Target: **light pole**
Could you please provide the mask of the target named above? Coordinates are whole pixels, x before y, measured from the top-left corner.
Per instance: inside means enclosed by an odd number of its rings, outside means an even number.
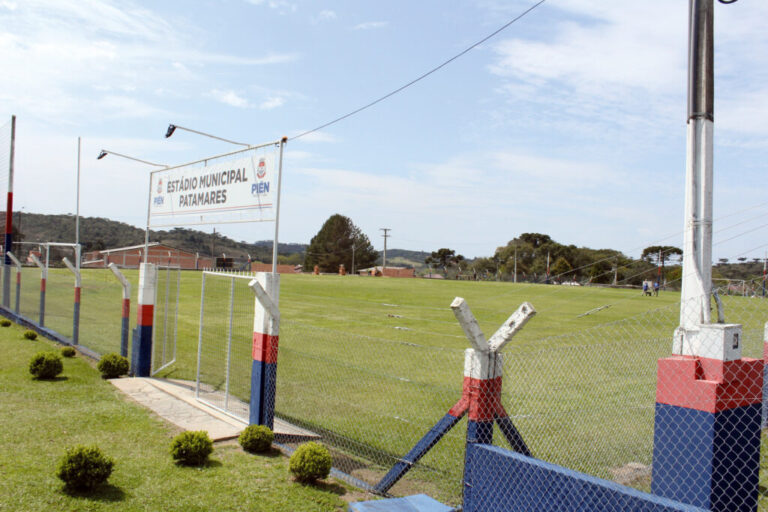
[[[391,235],[388,235],[388,232],[391,231],[391,228],[380,228],[381,231],[383,231],[384,245],[383,257],[382,272],[382,276],[384,275],[384,271],[386,267],[386,258],[387,242],[387,238]]]
[[[97,158],[97,160],[101,160],[108,155],[112,155],[126,159],[157,167],[167,168],[169,165],[155,163],[144,160],[112,151],[103,149],[101,149]],[[143,258],[145,263],[148,263],[149,227],[149,214],[151,190],[151,179],[149,180],[150,194],[148,195],[147,218],[147,224],[145,232],[145,246]]]
[[[225,142],[236,145],[243,146],[247,148],[252,146],[250,144],[238,142],[227,139],[203,132],[187,128],[177,125],[170,123],[165,134],[165,138],[171,137],[177,129],[180,130],[186,131]]]

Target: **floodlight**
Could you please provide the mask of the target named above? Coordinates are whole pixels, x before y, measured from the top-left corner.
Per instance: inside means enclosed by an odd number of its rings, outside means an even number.
[[[106,155],[107,157],[108,152],[104,150],[101,150],[97,158],[97,160],[103,159]]]
[[[173,124],[169,124],[167,131],[165,135],[165,138],[168,138],[172,136],[175,131],[177,127]]]

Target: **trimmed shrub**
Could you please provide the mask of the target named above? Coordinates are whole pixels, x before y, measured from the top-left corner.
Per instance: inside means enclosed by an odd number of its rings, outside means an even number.
[[[238,439],[239,443],[245,451],[252,453],[257,453],[266,451],[270,448],[274,438],[273,431],[266,426],[260,425],[249,425],[240,435]]]
[[[213,443],[206,431],[188,431],[180,434],[173,439],[170,450],[172,458],[178,463],[183,465],[194,466],[203,465],[213,450]]]
[[[298,447],[296,451],[290,456],[289,467],[290,471],[299,482],[312,483],[319,479],[324,479],[329,475],[332,464],[331,455],[327,448],[320,444],[315,442],[308,442]]]
[[[73,347],[69,346],[64,346],[66,347],[62,347],[61,352],[62,356],[67,357],[73,357],[76,355],[76,351]]]
[[[0,326],[5,327],[9,327],[12,323],[10,320],[3,318],[4,319],[0,320]]]
[[[28,339],[29,340],[36,340],[38,336],[37,332],[36,332],[32,330],[26,330],[23,334],[24,338]]]
[[[78,445],[67,449],[59,464],[57,477],[62,480],[67,488],[75,490],[90,490],[107,481],[112,472],[114,461],[110,458],[103,455],[97,446],[87,447]]]
[[[97,368],[101,373],[102,378],[107,379],[117,378],[119,376],[127,374],[129,370],[129,364],[128,359],[116,353],[111,353],[103,356],[97,364]]]
[[[35,378],[43,380],[46,379],[52,379],[58,375],[63,371],[63,364],[59,355],[52,352],[39,352],[33,356],[30,362],[29,371]]]

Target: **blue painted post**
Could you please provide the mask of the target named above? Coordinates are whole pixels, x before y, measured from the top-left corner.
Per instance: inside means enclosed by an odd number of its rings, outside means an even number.
[[[140,263],[136,334],[132,348],[132,374],[139,377],[149,377],[151,373],[151,365],[154,306],[157,281],[157,266],[150,263]]]
[[[20,309],[20,299],[21,281],[22,267],[20,262],[12,252],[8,251],[6,255],[16,268],[16,281],[15,300],[15,304],[14,311],[18,316]]]
[[[693,351],[714,356],[713,341],[725,341],[726,345],[719,357],[702,357],[698,355],[678,355],[659,360],[654,435],[653,469],[651,490],[654,494],[717,512],[753,512],[757,510],[763,376],[764,364],[762,360],[741,358],[740,342],[741,327],[733,324],[702,324],[692,340]],[[697,347],[696,340],[703,345]]]
[[[65,257],[63,258],[63,262],[68,269],[75,275],[75,294],[73,314],[73,343],[78,346],[79,343],[79,330],[81,287],[81,276],[79,270],[75,268],[69,260]]]
[[[254,323],[252,347],[252,364],[249,424],[267,425],[272,430],[274,421],[277,361],[279,336],[279,273],[257,273],[256,278],[249,283],[256,296],[255,302]]]
[[[42,264],[39,259],[34,253],[30,253],[30,257],[33,261],[41,270],[40,298],[39,303],[39,326],[42,327],[44,326],[45,311],[45,298],[46,288],[47,270],[47,266]]]
[[[122,304],[121,327],[121,333],[120,352],[123,357],[128,357],[128,343],[129,327],[131,286],[129,281],[122,274],[115,263],[110,263],[108,267],[120,282],[122,286]]]

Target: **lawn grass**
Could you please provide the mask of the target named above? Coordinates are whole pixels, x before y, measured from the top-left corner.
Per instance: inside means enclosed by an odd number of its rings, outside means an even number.
[[[0,329],[0,348],[4,355],[0,363],[0,511],[157,510],[172,511],[245,510],[340,511],[347,508],[340,496],[349,491],[334,481],[314,487],[295,483],[289,478],[287,458],[276,452],[266,456],[256,456],[244,453],[236,443],[216,446],[209,465],[203,468],[176,467],[169,454],[170,441],[178,431],[137,404],[127,401],[111,384],[102,380],[90,362],[80,357],[64,360],[64,373],[55,381],[35,381],[28,372],[28,363],[33,354],[42,350],[58,350],[59,346],[46,340],[29,341],[22,338],[23,328],[15,326]],[[66,447],[76,444],[98,445],[105,454],[115,459],[116,465],[107,485],[88,495],[72,495],[65,492],[55,474],[58,461]]]
[[[280,295],[281,321],[276,407],[277,414],[319,432],[336,447],[336,466],[373,484],[434,425],[461,396],[464,350],[469,346],[448,305],[457,295],[465,298],[487,337],[524,301],[532,302],[538,313],[504,350],[505,379],[502,402],[536,457],[597,476],[611,479],[613,471],[631,462],[651,463],[657,359],[670,355],[673,330],[679,322],[679,293],[662,291],[659,297],[643,297],[639,290],[502,283],[298,275],[282,275]],[[460,503],[465,425],[460,422],[394,490],[396,494],[425,490],[445,502]],[[223,389],[229,333],[231,279],[211,277],[206,284],[201,373],[204,382]],[[193,380],[196,374],[200,308],[201,272],[182,272],[179,307],[177,361],[160,375]],[[230,393],[247,402],[249,395],[253,295],[243,280],[237,280],[231,335]],[[768,318],[767,301],[740,297],[723,297],[727,321],[743,324],[744,356],[762,357],[763,324]],[[98,333],[110,316],[85,306],[88,295],[99,306],[119,300],[119,287],[106,270],[84,272],[83,328]],[[136,271],[125,271],[135,293]],[[494,442],[506,445],[497,431]]]

